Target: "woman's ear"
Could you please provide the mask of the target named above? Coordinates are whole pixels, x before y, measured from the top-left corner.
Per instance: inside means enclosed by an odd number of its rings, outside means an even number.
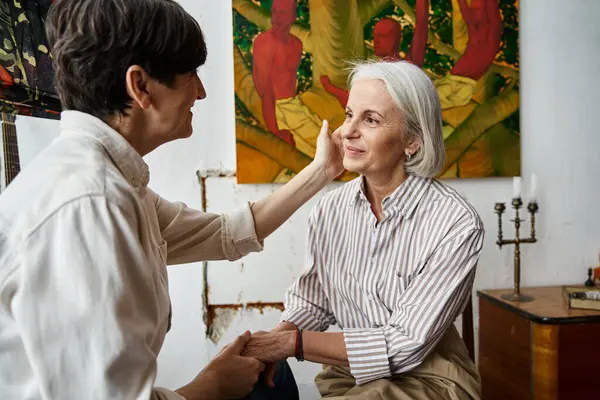
[[[127,92],[133,102],[138,104],[141,109],[148,109],[151,104],[151,100],[149,88],[150,82],[150,78],[143,68],[137,65],[131,65],[126,72],[126,86]]]
[[[422,143],[418,140],[412,140],[406,145],[405,149],[405,153],[413,155],[416,154],[421,148],[422,147]]]

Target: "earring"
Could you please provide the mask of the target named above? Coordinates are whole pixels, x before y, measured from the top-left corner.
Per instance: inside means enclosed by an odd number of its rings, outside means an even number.
[[[410,162],[411,158],[412,158],[412,154],[410,153],[406,153],[406,161],[409,162]]]

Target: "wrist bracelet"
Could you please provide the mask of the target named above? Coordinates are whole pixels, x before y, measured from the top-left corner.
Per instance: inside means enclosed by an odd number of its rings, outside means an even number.
[[[295,357],[299,362],[303,362],[304,360],[303,342],[302,333],[302,329],[298,328],[297,330],[296,339],[296,346]]]

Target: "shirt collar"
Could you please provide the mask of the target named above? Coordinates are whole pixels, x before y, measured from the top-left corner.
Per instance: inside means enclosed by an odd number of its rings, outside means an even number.
[[[383,199],[382,203],[384,210],[392,208],[400,212],[407,220],[411,217],[420,201],[429,188],[432,182],[432,178],[423,178],[413,175],[409,175],[407,179],[387,197]],[[349,206],[355,204],[358,200],[367,201],[364,179],[364,176],[361,176],[353,182],[353,186],[352,190],[354,194],[350,198]]]
[[[103,146],[114,163],[126,179],[142,193],[149,181],[149,170],[147,165],[141,156],[129,143],[125,138],[102,120],[91,115],[81,112],[72,110],[62,111],[60,124],[61,134],[64,134],[69,131],[77,131],[77,133],[91,136]]]

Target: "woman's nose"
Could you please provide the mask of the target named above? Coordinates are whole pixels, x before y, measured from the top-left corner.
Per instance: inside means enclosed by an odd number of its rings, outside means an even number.
[[[198,76],[197,81],[197,100],[201,100],[205,98],[206,98],[206,91],[200,78]]]
[[[341,131],[341,137],[345,139],[355,138],[361,135],[358,131],[356,124],[352,122],[343,125]]]

